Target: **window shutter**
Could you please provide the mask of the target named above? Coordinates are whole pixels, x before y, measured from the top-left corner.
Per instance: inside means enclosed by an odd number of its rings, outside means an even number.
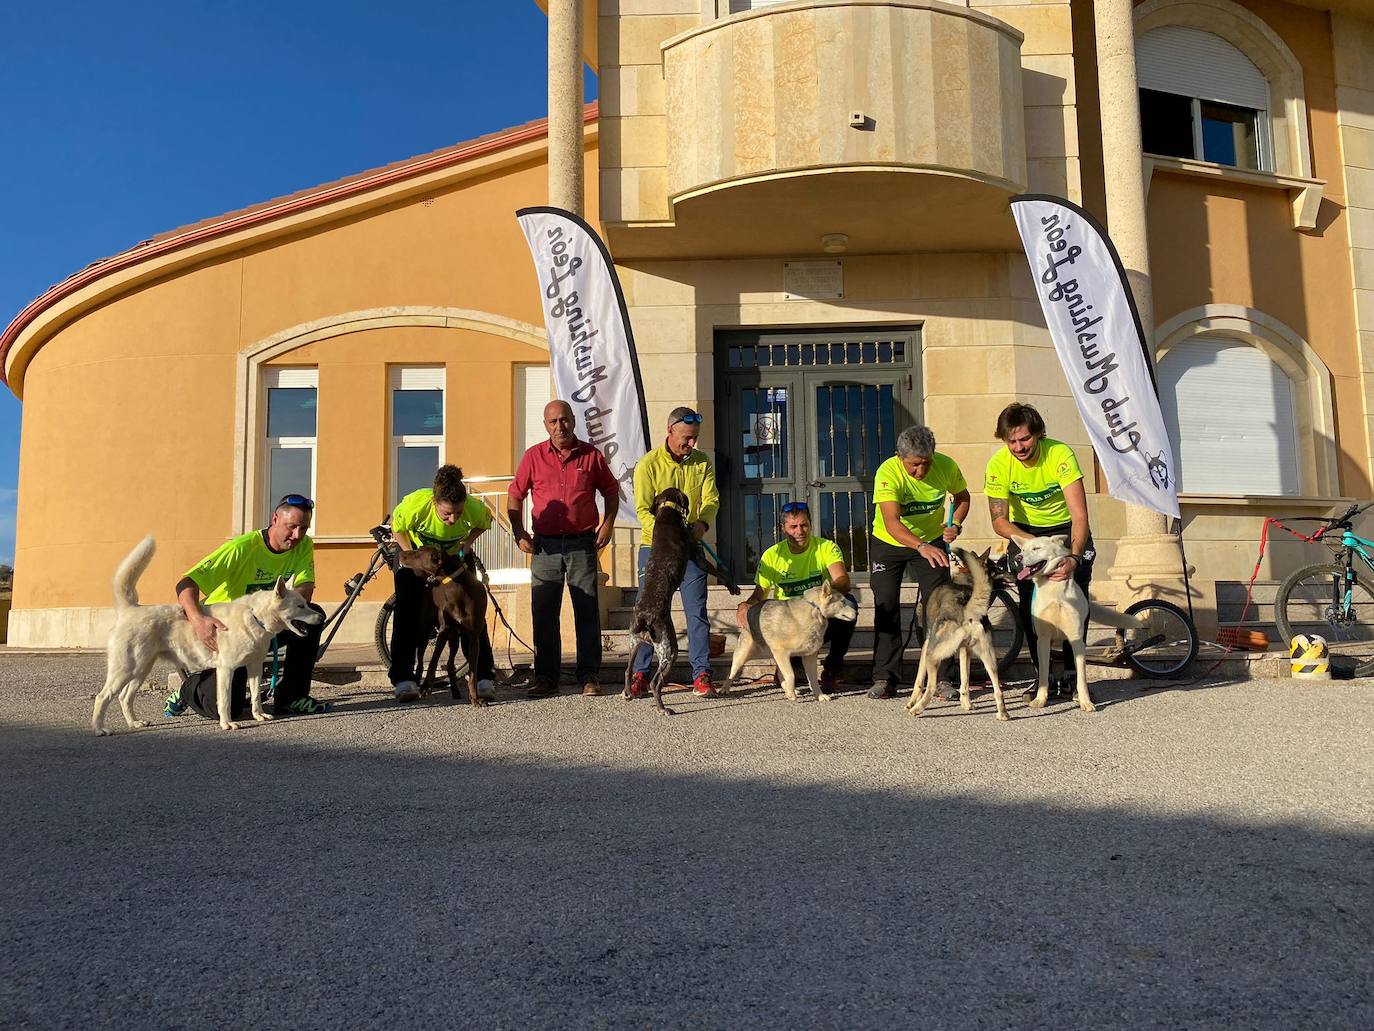
[[[734,14],[760,9],[786,2],[792,2],[792,0],[730,0],[729,13]]]
[[[1259,69],[1235,46],[1213,33],[1184,26],[1163,26],[1146,33],[1136,40],[1138,86],[1145,88],[1264,111],[1270,110],[1268,84]]]
[[[445,386],[445,376],[446,370],[444,366],[421,367],[409,367],[391,366],[391,385],[393,389],[408,390],[442,390]]]
[[[541,441],[546,440],[548,436],[543,424],[543,409],[552,398],[550,366],[544,365],[527,365],[520,367],[520,382],[523,417],[523,424],[520,430],[521,436],[517,443],[516,462],[527,448]]]
[[[261,382],[265,389],[282,388],[318,388],[318,369],[314,367],[276,367],[270,366],[262,371]]]
[[[1171,348],[1157,366],[1164,419],[1177,449],[1179,489],[1192,494],[1300,494],[1292,380],[1260,348],[1224,338],[1194,337]]]

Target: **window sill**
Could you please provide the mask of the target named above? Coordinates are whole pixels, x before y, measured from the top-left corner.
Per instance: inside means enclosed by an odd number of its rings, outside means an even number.
[[[1179,493],[1179,502],[1184,505],[1250,508],[1262,508],[1274,510],[1289,509],[1321,509],[1344,508],[1355,500],[1349,497],[1325,497],[1276,495]]]
[[[1147,192],[1151,178],[1155,170],[1192,177],[1220,179],[1225,181],[1286,191],[1290,199],[1294,229],[1303,230],[1315,228],[1317,215],[1323,195],[1325,180],[1300,178],[1271,172],[1254,171],[1203,161],[1146,154],[1144,158],[1144,176]]]

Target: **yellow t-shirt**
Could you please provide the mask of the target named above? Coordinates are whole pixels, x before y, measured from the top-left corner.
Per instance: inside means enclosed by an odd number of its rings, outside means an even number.
[[[448,553],[456,552],[463,541],[473,529],[488,529],[492,521],[491,513],[479,498],[468,495],[458,519],[451,525],[446,525],[436,512],[432,488],[423,488],[409,494],[398,503],[393,511],[391,525],[394,533],[404,532],[415,544],[436,546]]]
[[[780,541],[765,551],[760,559],[756,574],[756,585],[773,592],[773,597],[780,599],[795,597],[829,579],[829,566],[837,562],[843,563],[843,556],[837,545],[829,540],[812,535],[806,549],[799,553],[793,551],[788,540]]]
[[[713,524],[719,508],[719,494],[711,462],[703,452],[694,449],[683,461],[675,460],[664,445],[649,451],[636,464],[633,475],[633,494],[641,528],[641,545],[651,547],[655,518],[649,510],[657,493],[671,487],[682,490],[688,498],[690,510],[686,518],[688,524],[698,521]]]
[[[967,484],[955,460],[937,451],[932,457],[931,466],[924,480],[920,480],[908,474],[899,457],[894,456],[881,463],[875,475],[872,500],[874,508],[873,537],[897,547],[903,547],[886,529],[879,504],[883,502],[898,502],[901,522],[916,536],[926,542],[932,542],[942,535],[945,519],[946,496],[966,490]]]
[[[207,605],[231,601],[251,593],[273,588],[279,576],[291,581],[291,586],[303,586],[314,581],[313,540],[308,536],[301,537],[295,546],[283,552],[275,552],[268,547],[262,530],[255,530],[228,540],[183,575],[196,583]]]
[[[1083,475],[1073,451],[1067,444],[1044,437],[1039,441],[1031,466],[1025,466],[1004,446],[993,455],[985,470],[985,493],[988,498],[1009,499],[1009,517],[1012,522],[1035,526],[1054,526],[1070,522],[1071,518],[1062,488],[1082,479]]]

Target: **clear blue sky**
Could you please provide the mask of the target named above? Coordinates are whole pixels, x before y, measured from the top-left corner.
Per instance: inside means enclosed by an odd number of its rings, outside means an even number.
[[[546,20],[532,0],[417,0],[388,4],[345,1],[174,0],[53,0],[49,4],[0,3],[0,324],[7,324],[30,300],[91,261],[120,251],[155,233],[542,116],[546,113]],[[13,543],[21,404],[0,388],[0,562],[11,561]],[[588,99],[595,97],[595,82],[588,77]]]

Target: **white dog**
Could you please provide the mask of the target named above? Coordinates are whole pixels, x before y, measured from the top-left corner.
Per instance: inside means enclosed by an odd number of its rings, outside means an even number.
[[[1090,602],[1073,578],[1057,581],[1048,577],[1070,553],[1067,535],[1033,537],[1017,541],[1022,551],[1015,561],[1017,580],[1033,578],[1035,587],[1031,609],[1031,615],[1037,637],[1039,678],[1035,697],[1028,703],[1030,708],[1043,708],[1048,702],[1050,658],[1053,645],[1067,639],[1072,650],[1077,678],[1076,689],[1078,705],[1085,712],[1097,711],[1089,693],[1086,669],[1084,630],[1088,620],[1122,629],[1140,629],[1142,625],[1137,618]]]
[[[113,580],[116,617],[107,648],[107,678],[93,705],[92,728],[97,735],[107,735],[102,725],[107,707],[117,695],[128,726],[132,729],[148,725],[134,718],[131,701],[158,658],[166,658],[184,672],[215,667],[217,680],[217,707],[221,730],[238,729],[231,719],[231,684],[234,670],[245,666],[254,677],[263,666],[273,637],[286,630],[303,637],[309,625],[322,623],[322,616],[309,607],[304,598],[279,578],[273,590],[256,592],[230,602],[208,606],[206,610],[228,628],[217,633],[218,651],[211,651],[197,638],[179,605],[139,606],[136,585],[156,550],[153,536],[145,537],[119,565]],[[260,722],[272,718],[263,711],[256,684],[250,686],[253,719]]]
[[[857,618],[857,609],[846,596],[825,582],[795,598],[767,600],[749,609],[746,629],[742,629],[736,647],[729,676],[720,688],[720,694],[727,694],[747,661],[762,647],[768,647],[778,667],[787,701],[796,702],[795,676],[790,662],[794,656],[800,657],[813,695],[819,701],[830,701],[832,696],[821,691],[818,675],[818,655],[823,643],[828,621],[831,617],[852,622]]]

